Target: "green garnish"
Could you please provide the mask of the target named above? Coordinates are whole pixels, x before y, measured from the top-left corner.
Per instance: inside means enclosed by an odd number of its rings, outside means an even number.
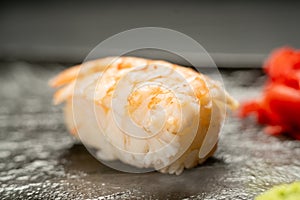
[[[300,182],[295,182],[291,184],[284,184],[277,186],[274,187],[260,195],[255,198],[255,200],[300,200]]]

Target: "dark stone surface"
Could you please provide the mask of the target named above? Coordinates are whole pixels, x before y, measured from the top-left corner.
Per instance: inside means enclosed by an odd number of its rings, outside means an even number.
[[[162,174],[155,172],[143,174],[131,174],[119,172],[104,166],[89,154],[83,146],[79,144],[67,133],[63,123],[61,108],[52,106],[51,101],[52,90],[47,87],[46,81],[64,67],[56,64],[31,64],[19,62],[1,63],[0,74],[0,199],[141,199],[251,199],[256,195],[276,184],[295,181],[300,179],[300,142],[283,137],[278,138],[265,135],[260,127],[254,124],[252,120],[241,121],[233,116],[229,117],[222,133],[217,153],[203,165],[186,171],[180,176]],[[227,70],[222,72],[227,88],[232,95],[239,99],[251,98],[258,93],[264,80],[260,71],[254,70],[233,71]]]

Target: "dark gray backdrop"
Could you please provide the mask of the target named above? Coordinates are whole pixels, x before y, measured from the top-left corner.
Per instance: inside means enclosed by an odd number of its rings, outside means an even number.
[[[153,1],[111,1],[107,2],[95,1],[11,1],[2,3],[0,13],[0,57],[6,59],[19,59],[43,61],[80,62],[93,47],[103,40],[112,35],[131,28],[150,26],[166,27],[180,31],[192,37],[202,44],[214,57],[218,65],[231,67],[258,66],[266,54],[273,48],[284,45],[289,45],[300,48],[300,28],[299,24],[300,14],[300,3],[295,1],[183,1]]]

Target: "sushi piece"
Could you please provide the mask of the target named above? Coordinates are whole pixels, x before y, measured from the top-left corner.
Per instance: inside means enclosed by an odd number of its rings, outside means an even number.
[[[120,160],[125,163],[138,168],[152,168],[163,173],[176,174],[181,174],[185,168],[191,168],[202,163],[216,151],[218,135],[223,124],[226,113],[226,108],[234,109],[238,108],[238,103],[224,91],[218,82],[212,80],[208,77],[191,69],[163,61],[131,57],[109,57],[97,60],[89,61],[65,70],[49,81],[49,85],[55,88],[59,88],[54,95],[54,104],[65,102],[64,112],[66,125],[70,133],[79,139],[86,145],[98,150],[97,157],[106,161]]]

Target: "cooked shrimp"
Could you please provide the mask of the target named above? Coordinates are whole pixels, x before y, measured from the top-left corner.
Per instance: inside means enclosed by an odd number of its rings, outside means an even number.
[[[206,76],[191,69],[163,61],[129,57],[110,57],[88,62],[65,70],[49,82],[50,86],[60,88],[54,95],[54,104],[65,102],[65,119],[68,130],[85,144],[98,150],[97,156],[104,160],[119,160],[130,165],[140,168],[153,168],[161,172],[178,175],[186,168],[191,168],[203,162],[215,152],[217,145],[217,139],[224,120],[226,107],[233,109],[238,108],[238,103],[223,90],[219,84]]]

